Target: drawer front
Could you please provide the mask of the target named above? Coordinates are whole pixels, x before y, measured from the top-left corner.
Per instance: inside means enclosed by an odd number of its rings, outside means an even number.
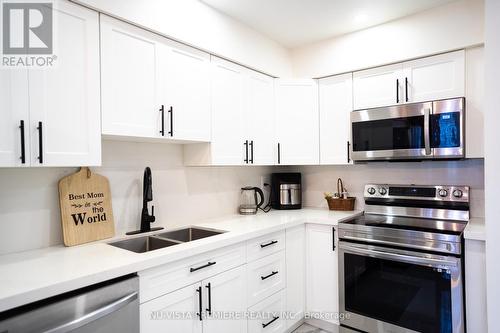
[[[258,260],[251,263],[247,264],[248,298],[248,304],[251,305],[258,303],[271,295],[281,290],[285,287],[286,282],[285,255],[284,250]]]
[[[285,246],[285,231],[281,231],[274,233],[270,234],[254,239],[247,241],[247,258],[248,262],[259,259],[274,253],[284,250]]]
[[[285,302],[285,292],[284,290],[272,295],[249,309],[250,314],[250,318],[248,321],[248,333],[278,333],[285,332],[286,328],[286,318],[283,318]]]
[[[245,264],[245,248],[243,244],[224,248],[195,256],[162,266],[139,272],[140,282],[140,303],[142,303],[194,283],[241,265]]]

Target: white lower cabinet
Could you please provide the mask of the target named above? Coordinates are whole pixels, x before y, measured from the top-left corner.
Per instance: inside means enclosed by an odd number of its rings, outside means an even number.
[[[282,250],[279,252],[247,264],[248,276],[248,303],[252,305],[263,300],[265,298],[284,288],[286,281],[285,254]]]
[[[333,239],[334,234],[333,230],[335,227],[325,225],[307,224],[306,227],[306,282],[307,288],[306,301],[306,311],[314,314],[321,315],[321,319],[327,322],[335,324],[340,324],[336,315],[339,311],[338,278],[338,254],[336,249],[338,245],[338,239]]]
[[[285,306],[285,299],[286,295],[284,290],[283,290],[267,298],[249,309],[250,318],[248,321],[248,333],[283,333],[286,329],[286,321],[283,317]]]
[[[140,305],[141,327],[141,333],[158,333],[171,332],[194,333],[218,333],[222,332],[245,333],[247,328],[245,317],[238,317],[247,309],[245,289],[246,285],[246,275],[245,266],[241,266],[172,292]]]
[[[467,332],[475,333],[476,332],[488,332],[486,315],[487,311],[486,276],[485,242],[481,240],[473,240],[465,239],[465,280],[466,318]]]
[[[304,316],[305,306],[305,226],[303,225],[297,227],[286,229],[286,267],[287,271],[286,278],[286,312],[290,315],[287,319],[287,329],[290,329],[301,321]]]

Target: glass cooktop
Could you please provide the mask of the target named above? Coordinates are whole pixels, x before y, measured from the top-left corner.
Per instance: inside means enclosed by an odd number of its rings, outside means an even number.
[[[390,216],[370,214],[366,214],[351,220],[342,222],[339,224],[352,225],[380,228],[386,228],[437,233],[455,235],[461,235],[467,224],[466,222],[451,221],[431,219],[404,217]]]

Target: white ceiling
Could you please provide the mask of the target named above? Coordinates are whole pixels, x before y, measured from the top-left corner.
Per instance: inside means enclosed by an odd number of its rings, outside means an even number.
[[[268,36],[285,47],[292,48],[376,25],[409,15],[450,2],[455,0],[200,0],[215,9],[235,19]]]

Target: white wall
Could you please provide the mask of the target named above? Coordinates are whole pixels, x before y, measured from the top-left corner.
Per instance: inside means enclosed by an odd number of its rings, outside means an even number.
[[[321,77],[400,61],[449,51],[483,43],[484,39],[484,0],[461,0],[374,27],[291,50],[294,76],[299,77]]]
[[[363,195],[364,185],[370,183],[411,184],[432,185],[436,184],[445,185],[467,185],[471,187],[471,217],[484,217],[484,178],[483,159],[462,161],[437,161],[406,163],[383,162],[342,166],[318,166],[296,167],[296,171],[302,172],[304,202],[306,206],[319,207],[328,207],[323,195],[324,192],[336,192],[336,184],[338,177],[342,178],[344,185],[349,191],[351,196],[357,196],[356,209],[364,209]]]
[[[499,282],[500,272],[500,262],[499,258],[500,252],[500,205],[498,199],[498,191],[500,187],[500,151],[499,147],[500,133],[498,126],[500,122],[500,96],[498,79],[500,75],[500,0],[486,0],[485,45],[485,71],[486,75],[485,86],[486,105],[485,116],[485,175],[486,179],[485,188],[486,238],[487,290],[488,312],[488,329],[490,333],[500,332],[500,322],[497,317],[500,312],[500,286]]]
[[[104,142],[103,144],[103,166],[92,170],[109,178],[112,193],[116,232],[120,234],[139,228],[142,203],[142,179],[145,166],[151,166],[153,175],[153,191],[155,210],[157,221],[153,224],[170,228],[194,223],[204,219],[237,213],[241,187],[249,185],[260,186],[261,176],[269,174],[272,170],[267,167],[227,167],[183,168],[182,146],[178,145],[120,142]],[[76,171],[76,168],[37,168],[19,169],[0,169],[0,255],[2,254],[62,244],[62,237],[57,183],[59,179]]]
[[[77,2],[149,29],[220,56],[274,76],[287,77],[291,75],[291,63],[288,50],[269,38],[197,0],[74,0]]]

